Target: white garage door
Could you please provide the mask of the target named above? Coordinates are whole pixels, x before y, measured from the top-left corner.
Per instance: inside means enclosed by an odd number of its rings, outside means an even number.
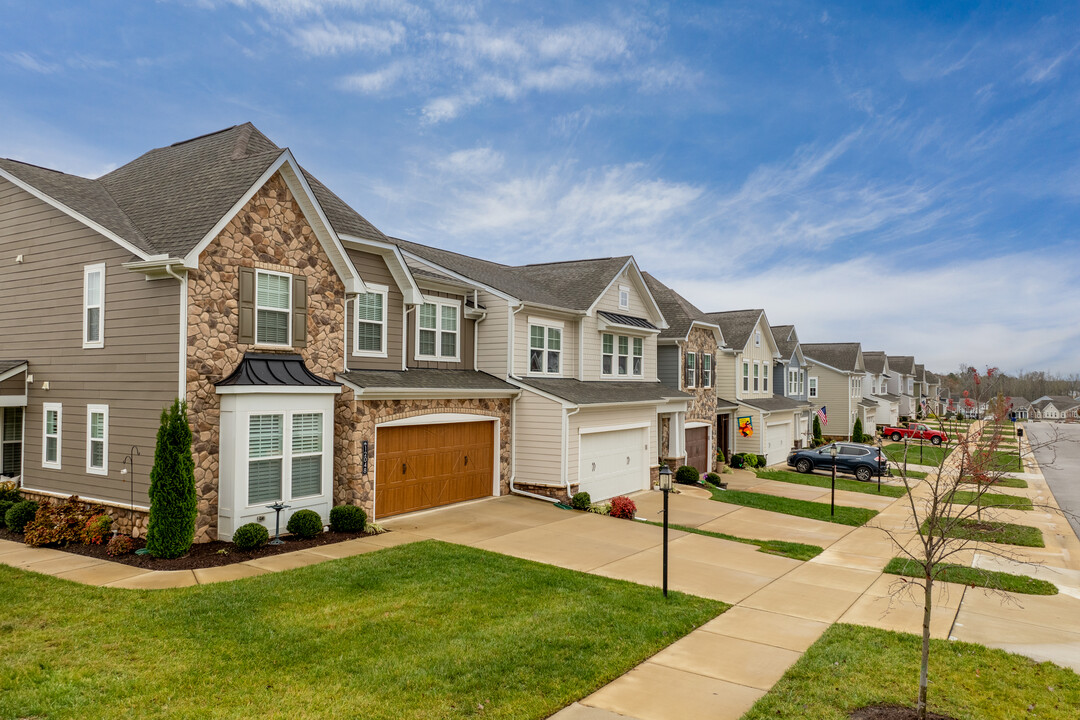
[[[579,491],[588,492],[594,502],[647,488],[647,469],[644,460],[645,428],[581,434],[580,446]]]
[[[771,465],[785,461],[789,451],[793,446],[793,430],[791,421],[780,423],[772,423],[767,425],[766,450],[767,463]]]

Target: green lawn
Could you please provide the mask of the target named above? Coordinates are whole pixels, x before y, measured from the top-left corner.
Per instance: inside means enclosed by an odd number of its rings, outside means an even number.
[[[1032,501],[1027,497],[987,492],[978,497],[978,493],[974,491],[955,490],[945,500],[954,504],[974,504],[978,498],[978,504],[983,507],[1005,507],[1017,510],[1033,510]]]
[[[853,526],[861,526],[877,515],[877,511],[861,508],[856,508],[837,505],[835,509],[835,517],[831,516],[829,504],[787,498],[752,492],[732,490],[721,490],[710,487],[713,500],[780,513]]]
[[[815,487],[831,488],[831,476],[826,476],[814,474],[804,474],[795,472],[779,470],[760,470],[756,473],[759,478]],[[836,489],[871,494],[879,494],[890,497],[900,497],[907,493],[905,488],[891,485],[882,485],[879,492],[877,482],[865,483],[837,476]]]
[[[345,718],[543,718],[600,687],[727,608],[722,603],[675,592],[665,602],[658,589],[566,570],[461,546],[429,541],[233,582],[162,591],[134,591],[89,587],[0,565],[0,717],[5,718]]]
[[[917,698],[921,640],[919,636],[844,624],[833,625],[785,674],[780,681],[741,720],[847,720],[852,710],[870,705],[895,704],[913,707]],[[1049,663],[1039,663],[1021,656],[971,643],[931,640],[929,710],[963,720],[1014,720],[1027,717],[1049,720],[1075,720],[1080,702],[1080,676],[1071,670]]]
[[[1054,595],[1058,593],[1057,587],[1050,582],[1021,575],[979,569],[955,564],[945,563],[936,580],[1024,594],[1043,595]],[[883,569],[884,573],[917,578],[923,578],[923,572],[920,566],[909,558],[895,557]]]
[[[926,445],[921,447],[915,444],[910,444],[907,448],[907,463],[931,466],[938,466],[944,458],[952,452],[953,447]],[[894,443],[883,446],[883,452],[889,460],[897,464],[902,468],[904,461],[905,444],[901,443]]]
[[[1029,526],[989,521],[980,522],[975,519],[964,519],[959,521],[957,526],[950,536],[955,538],[1031,547],[1045,547],[1042,532],[1037,528]],[[926,532],[927,526],[925,520],[922,527],[922,532]]]
[[[906,475],[908,478],[919,479],[925,479],[929,474],[925,472],[912,470],[909,469]],[[890,468],[890,475],[894,477],[904,477],[903,469],[902,468]]]
[[[1028,484],[1025,480],[1017,478],[1005,477],[1000,477],[992,484],[996,486],[1015,488],[1027,488]],[[974,480],[964,480],[965,484],[974,484]]]
[[[669,524],[669,529],[731,541],[758,546],[760,552],[789,558],[802,561],[810,560],[823,552],[823,548],[819,546],[778,540],[761,540],[738,537],[724,533],[705,530],[694,527],[676,524]],[[641,520],[648,524],[662,527],[662,521]]]

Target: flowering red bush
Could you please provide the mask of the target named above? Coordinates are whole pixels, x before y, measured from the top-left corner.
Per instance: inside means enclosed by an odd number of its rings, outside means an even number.
[[[610,516],[625,519],[633,519],[636,512],[636,505],[633,500],[625,496],[619,496],[611,499],[611,505]]]
[[[100,545],[104,543],[107,536],[111,529],[112,523],[112,517],[102,513],[93,516],[86,522],[82,534],[83,543],[92,544]]]
[[[106,547],[106,554],[114,557],[128,554],[134,551],[135,547],[134,541],[130,536],[122,535],[118,535],[110,539]]]

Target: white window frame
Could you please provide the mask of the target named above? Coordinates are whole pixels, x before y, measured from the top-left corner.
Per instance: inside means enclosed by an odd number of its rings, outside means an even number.
[[[43,403],[42,430],[42,467],[48,469],[62,470],[62,403]],[[49,438],[56,438],[56,459],[50,462],[47,458],[47,447]],[[56,411],[56,431],[55,435],[49,435],[47,431],[48,427],[47,418],[48,413]]]
[[[322,475],[323,460],[326,449],[326,440],[324,436],[325,418],[321,411],[293,411],[288,413],[286,423],[288,431],[288,452],[286,456],[288,460],[288,479],[289,501],[308,498],[319,497],[325,494],[327,478]],[[320,485],[318,493],[303,495],[293,495],[293,459],[306,457],[319,457]],[[293,420],[296,415],[317,415],[319,419],[319,429],[320,447],[316,452],[294,452],[293,447],[295,440]],[[283,460],[283,471],[282,486],[285,487],[285,464]]]
[[[769,392],[769,365],[766,361],[766,363],[762,363],[762,392]]]
[[[632,354],[632,345],[630,336],[626,335],[617,335],[615,339],[615,365],[614,369],[617,377],[631,377],[632,371],[631,352]],[[622,363],[625,359],[626,372],[621,372]],[[623,352],[623,345],[625,341],[625,352]]]
[[[752,392],[756,393],[760,392],[760,361],[754,361],[753,366],[753,388]]]
[[[742,392],[750,392],[750,365],[749,361],[743,359],[742,364],[743,373],[742,376]]]
[[[759,331],[755,331],[755,344],[754,342],[755,347],[760,347],[761,345],[761,332]]]
[[[619,285],[618,306],[621,309],[629,309],[630,299],[630,287],[625,285]]]
[[[414,359],[418,361],[443,362],[461,362],[463,323],[460,300],[445,298],[430,297],[427,302],[417,306],[414,337]],[[436,309],[435,348],[435,355],[422,355],[420,351],[420,334],[421,330],[419,313],[423,305],[434,305]],[[445,306],[455,308],[456,330],[444,330],[442,326],[442,310]],[[455,336],[455,356],[442,355],[442,340],[444,334],[451,334]],[[431,332],[432,328],[424,328],[425,331]]]
[[[86,349],[99,349],[104,347],[105,323],[105,289],[106,267],[104,263],[84,266],[84,273],[82,335],[82,347]],[[96,305],[90,305],[88,295],[90,274],[100,274],[100,303]],[[98,339],[93,341],[87,339],[87,335],[89,327],[88,318],[88,311],[92,308],[97,308],[99,312],[98,333]]]
[[[631,336],[630,341],[630,348],[629,371],[631,377],[640,378],[644,376],[644,370],[645,366],[644,357],[644,353],[645,339],[640,337],[635,337]],[[640,359],[640,368],[635,373],[635,361]],[[639,343],[641,348],[640,356],[637,351]]]
[[[11,406],[7,407],[0,407],[0,464],[2,464],[2,452],[5,445],[19,445],[19,450],[20,466],[18,474],[22,476],[25,465],[25,450],[26,446],[25,431],[25,423],[26,408],[21,406]],[[3,437],[4,428],[8,421],[7,414],[20,411],[20,421],[18,425],[18,440],[5,440]]]
[[[601,377],[615,377],[616,369],[617,346],[616,345],[617,341],[616,336],[612,333],[601,333]],[[611,352],[605,352],[604,343],[607,338],[611,338]],[[604,361],[610,357],[610,371],[605,372],[604,367]]]
[[[787,372],[787,394],[790,396],[794,396],[798,394],[798,381],[799,371],[796,369],[791,369],[789,368]]]
[[[697,376],[696,352],[686,352],[684,360],[683,373],[685,382],[688,375],[692,382],[686,382],[685,387],[688,389],[696,388]]]
[[[388,356],[388,287],[366,283],[369,293],[359,293],[353,300],[353,355],[360,357],[377,357],[384,358]],[[359,297],[365,294],[382,296],[382,318],[378,321],[364,319],[363,323],[373,325],[378,324],[381,328],[381,351],[366,350],[359,347],[359,330],[361,322],[359,314]]]
[[[702,373],[703,377],[702,386],[705,388],[711,388],[713,384],[713,373],[712,362],[713,356],[709,353],[701,353],[702,365]]]
[[[87,474],[108,475],[109,435],[109,405],[87,405],[86,426],[86,470]],[[92,430],[92,416],[97,413],[103,414],[103,436],[101,440],[103,446],[102,451],[102,464],[100,468],[92,466],[92,445],[94,441],[91,436]]]
[[[293,294],[294,288],[293,275],[282,272],[255,268],[254,309],[254,336],[256,346],[280,348],[292,347],[293,335],[293,315],[294,301]],[[288,278],[289,297],[286,309],[259,306],[258,295],[258,275],[270,275]],[[288,340],[284,343],[273,343],[259,339],[259,327],[258,318],[260,310],[278,313],[286,313],[287,317],[286,326]]]
[[[796,372],[798,372],[798,395],[803,395],[804,391],[804,383],[806,376],[806,372],[800,369]]]
[[[808,379],[808,398],[818,398],[818,377],[814,376],[810,376]]]
[[[566,335],[563,323],[549,322],[536,318],[530,318],[528,323],[526,367],[529,375],[541,375],[559,377],[563,376],[563,365],[562,358]],[[542,352],[541,371],[532,370],[531,357],[534,349],[531,344],[533,328],[543,329],[544,347],[535,349]],[[559,341],[560,348],[556,350],[550,348],[550,330],[558,331],[560,336]],[[552,353],[558,355],[558,371],[553,372],[548,370],[549,366],[549,357]]]

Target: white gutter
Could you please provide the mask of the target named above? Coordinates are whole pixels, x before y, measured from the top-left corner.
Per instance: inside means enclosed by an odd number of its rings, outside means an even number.
[[[515,487],[516,475],[516,446],[517,430],[516,405],[521,393],[512,397],[511,410],[511,451],[512,455],[511,466],[511,476],[509,482],[510,494],[518,494],[554,503],[558,503],[558,499],[519,489]]]
[[[571,410],[567,409],[563,414],[562,424],[563,426],[563,437],[561,457],[561,466],[562,478],[567,494],[568,501],[572,497],[570,490],[571,488],[568,473],[568,460],[567,455],[569,435],[569,417],[581,411],[581,407],[577,406]]]
[[[515,309],[512,304],[508,302],[508,310],[510,310],[508,328],[507,361],[508,359],[507,372],[508,377],[518,378],[515,374],[514,359],[514,342],[516,331],[516,316],[525,307],[524,303],[519,303]]]
[[[348,372],[348,357],[349,353],[348,338],[349,316],[349,297],[347,293],[344,302],[343,342],[343,372]]]
[[[178,397],[182,402],[186,402],[187,339],[188,331],[188,281],[186,271],[182,276],[173,270],[174,264],[165,264],[164,269],[167,274],[179,281],[181,300],[180,304],[179,323],[178,378]],[[179,260],[176,264],[183,266],[183,261]]]
[[[403,303],[403,316],[402,339],[402,371],[407,370],[407,358],[408,354],[407,350],[408,344],[408,317],[409,313],[415,310],[417,306],[409,306]]]

